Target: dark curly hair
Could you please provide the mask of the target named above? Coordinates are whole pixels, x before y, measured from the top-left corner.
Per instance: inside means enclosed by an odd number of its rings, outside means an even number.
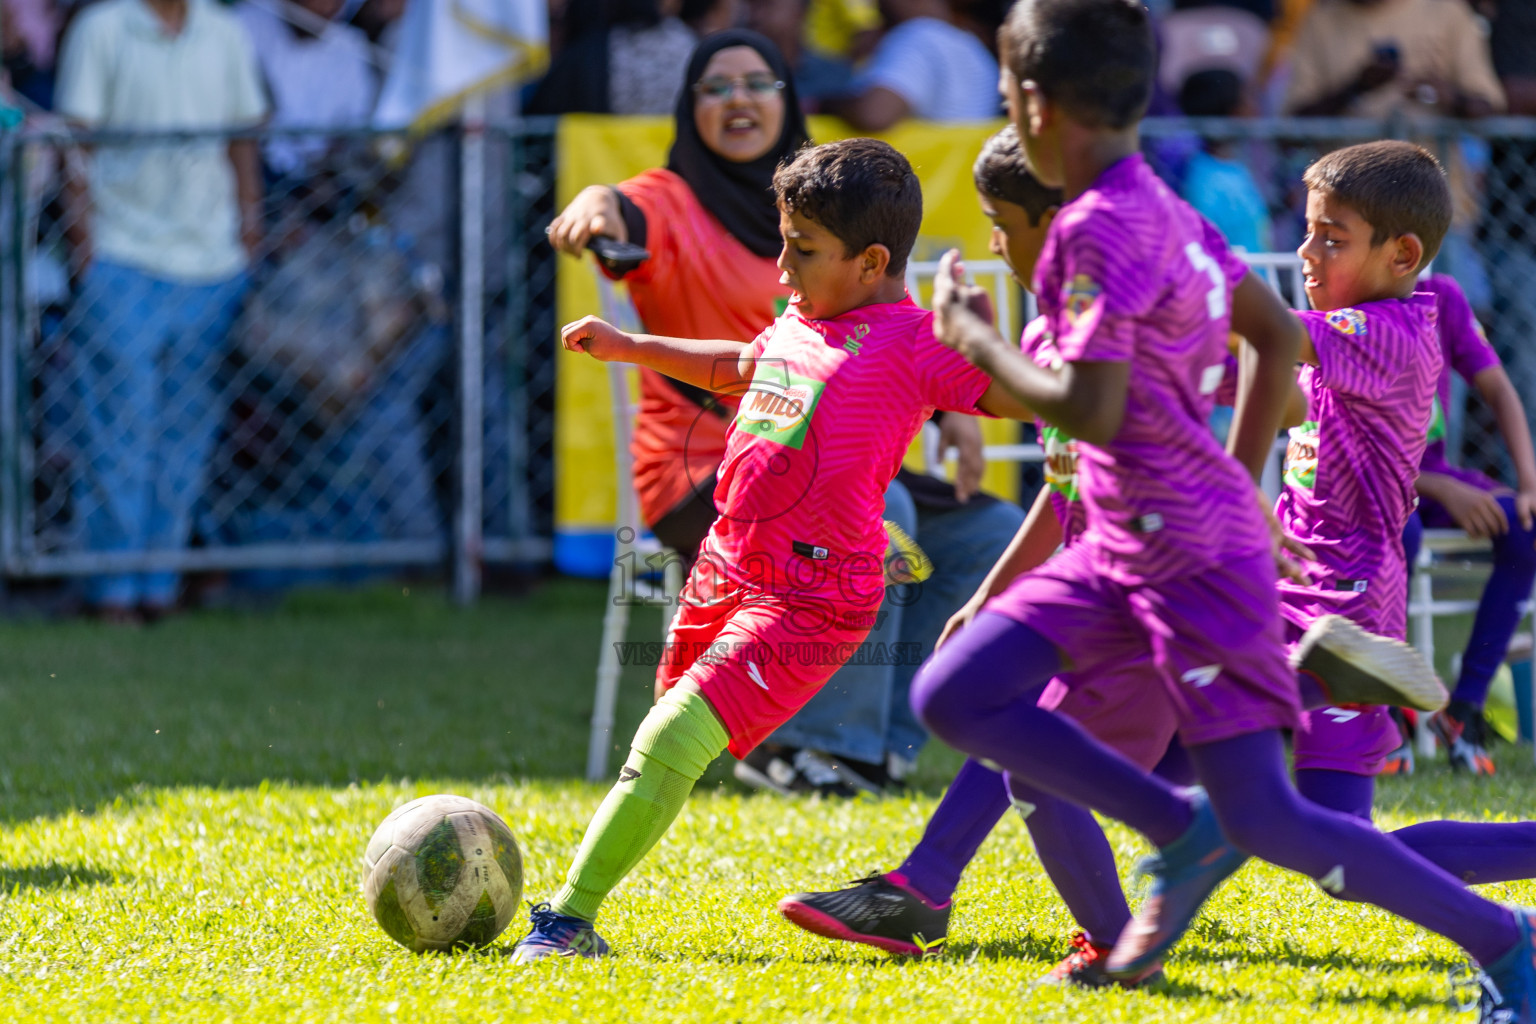
[[[883,244],[890,252],[887,276],[902,277],[922,219],[921,184],[907,159],[887,143],[869,138],[853,138],[803,149],[774,173],[773,188],[780,208],[820,224],[843,242],[846,258],[852,258],[872,244]]]
[[[1044,186],[1031,172],[1024,157],[1015,126],[1010,124],[986,140],[973,166],[974,182],[979,191],[992,198],[1015,204],[1026,211],[1032,225],[1038,225],[1045,212],[1053,207],[1060,207],[1064,201],[1062,189]]]
[[[1357,211],[1373,229],[1371,243],[1373,247],[1410,232],[1418,236],[1425,249],[1419,269],[1423,268],[1437,253],[1452,220],[1452,198],[1444,170],[1435,156],[1421,146],[1401,141],[1380,141],[1350,146],[1327,154],[1308,167],[1302,179],[1309,190],[1329,195]]]

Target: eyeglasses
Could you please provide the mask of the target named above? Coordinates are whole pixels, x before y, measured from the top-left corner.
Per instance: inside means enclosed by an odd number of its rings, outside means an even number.
[[[738,85],[743,86],[750,98],[761,100],[766,99],[785,88],[785,83],[766,74],[752,74],[737,78],[731,78],[723,76],[713,76],[705,78],[694,84],[692,88],[699,97],[712,102],[722,102],[728,100],[734,93]]]

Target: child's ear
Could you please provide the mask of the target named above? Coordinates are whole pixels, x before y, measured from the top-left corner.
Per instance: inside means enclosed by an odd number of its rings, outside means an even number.
[[[867,247],[860,255],[860,279],[862,283],[869,284],[873,283],[885,275],[886,271],[890,264],[890,250],[883,243],[874,243]]]
[[[1416,276],[1424,257],[1424,244],[1417,234],[1410,232],[1399,236],[1390,243],[1393,247],[1390,266],[1394,277]]]
[[[1022,117],[1024,123],[1016,126],[1021,133],[1025,132],[1032,137],[1040,136],[1054,121],[1055,109],[1037,83],[1032,80],[1027,80],[1019,84],[1025,102]]]

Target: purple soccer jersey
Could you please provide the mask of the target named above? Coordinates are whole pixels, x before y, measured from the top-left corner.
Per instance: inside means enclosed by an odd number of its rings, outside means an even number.
[[[985,609],[1018,621],[1054,644],[1074,667],[1073,679],[1095,682],[1132,658],[1151,654],[1156,676],[1124,680],[1127,689],[1158,681],[1176,712],[1181,738],[1193,745],[1299,723],[1295,678],[1285,660],[1268,532],[1249,473],[1223,450],[1206,423],[1228,366],[1229,294],[1249,272],[1212,227],[1157,179],[1138,155],[1111,166],[1053,221],[1036,272],[1036,289],[1052,340],[1062,361],[1121,361],[1130,364],[1125,418],[1113,441],[1102,447],[1078,442],[1077,481],[1087,527],[1073,546],[1014,582]]]
[[[1418,288],[1435,296],[1439,322],[1439,337],[1443,363],[1436,386],[1434,416],[1429,428],[1428,440],[1420,466],[1423,471],[1455,473],[1446,456],[1446,424],[1444,410],[1449,406],[1452,370],[1468,381],[1483,370],[1500,365],[1500,359],[1488,341],[1459,285],[1447,275],[1434,275],[1418,284]]]
[[[1275,511],[1286,531],[1316,552],[1317,562],[1308,566],[1313,583],[1280,582],[1282,615],[1301,630],[1325,613],[1343,614],[1373,632],[1400,639],[1405,636],[1407,571],[1401,540],[1403,528],[1416,503],[1415,486],[1442,361],[1434,296],[1417,292],[1407,300],[1386,300],[1325,312],[1298,313],[1309,334],[1320,365],[1303,367],[1297,379],[1308,400],[1308,420],[1290,431],[1282,493]]]
[[[1370,631],[1402,640],[1406,633],[1407,568],[1401,541],[1402,529],[1414,505],[1414,486],[1442,362],[1434,297],[1421,292],[1406,300],[1387,300],[1331,311],[1301,313],[1320,364],[1302,368],[1298,381],[1308,399],[1308,421],[1290,431],[1282,495],[1276,508],[1283,527],[1314,550],[1318,560],[1308,566],[1312,581],[1307,587],[1282,579],[1280,604],[1291,643],[1322,614],[1343,614]],[[1294,742],[1295,767],[1373,775],[1402,740],[1384,708],[1327,708],[1305,713]]]
[[[1078,485],[1086,510],[1085,544],[1099,570],[1116,582],[1131,585],[1186,577],[1218,565],[1269,551],[1269,538],[1247,471],[1225,451],[1206,425],[1226,366],[1230,292],[1249,271],[1216,230],[1164,185],[1137,154],[1108,168],[1090,189],[1063,207],[1050,228],[1036,271],[1036,290],[1048,328],[1063,361],[1111,361],[1131,364],[1125,419],[1114,440],[1106,446],[1080,445]]]

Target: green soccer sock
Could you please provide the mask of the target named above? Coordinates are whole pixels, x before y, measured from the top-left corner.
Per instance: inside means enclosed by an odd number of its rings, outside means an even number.
[[[589,826],[563,886],[551,903],[555,912],[593,921],[604,899],[644,857],[672,824],[698,778],[727,744],[729,736],[702,695],[673,689],[663,696],[640,725],[618,782],[603,801]]]

